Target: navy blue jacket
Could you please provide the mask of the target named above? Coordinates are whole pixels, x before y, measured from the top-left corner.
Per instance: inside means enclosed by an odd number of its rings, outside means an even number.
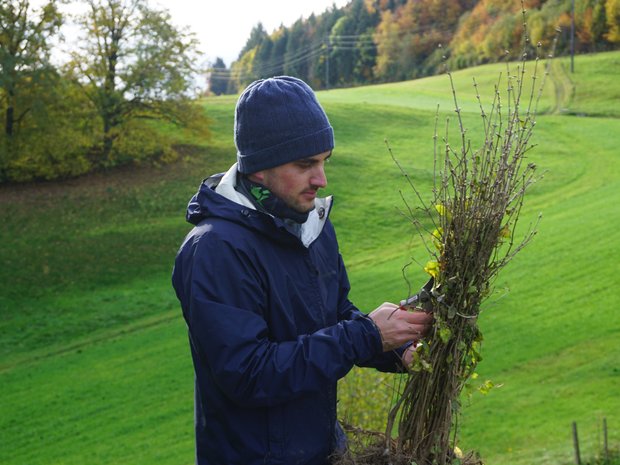
[[[400,365],[398,353],[383,353],[380,334],[372,322],[348,300],[349,284],[332,225],[327,218],[329,206],[317,208],[307,222],[315,222],[315,231],[305,243],[287,229],[282,220],[251,208],[250,203],[219,194],[205,181],[188,206],[187,219],[195,226],[186,238],[177,256],[173,273],[173,283],[187,323],[196,379],[195,391],[197,463],[201,465],[306,464],[325,464],[337,445],[336,384],[354,365],[373,366],[384,371],[397,371]]]

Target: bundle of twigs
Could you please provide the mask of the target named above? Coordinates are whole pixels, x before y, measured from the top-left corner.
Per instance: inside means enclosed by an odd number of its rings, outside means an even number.
[[[537,221],[523,231],[517,230],[526,192],[539,177],[534,163],[529,162],[527,156],[536,122],[537,109],[551,61],[546,63],[543,79],[539,82],[541,45],[532,48],[528,38],[522,1],[524,47],[521,58],[516,64],[507,62],[505,79],[500,74],[489,109],[485,111],[475,79],[474,87],[481,114],[482,135],[478,143],[469,139],[462,116],[452,75],[448,72],[458,126],[458,144],[452,145],[448,137],[450,122],[448,118],[442,145],[438,136],[439,110],[435,116],[434,183],[431,200],[427,201],[388,147],[389,151],[420,205],[414,209],[403,195],[405,214],[415,227],[431,257],[424,269],[432,278],[418,295],[428,297],[423,307],[432,309],[435,319],[433,331],[417,348],[402,387],[389,413],[385,434],[366,436],[358,431],[354,438],[366,437],[367,443],[357,442],[338,463],[342,465],[391,465],[412,464],[420,465],[481,464],[475,453],[463,454],[456,446],[460,400],[463,389],[473,378],[480,355],[481,333],[477,325],[482,303],[490,294],[495,277],[536,234]],[[527,51],[536,48],[536,57],[530,62]],[[487,381],[479,388],[483,391],[493,386]]]
[[[389,413],[384,455],[398,457],[405,455],[410,463],[443,465],[454,463],[460,392],[472,376],[479,360],[479,344],[482,338],[477,324],[481,303],[489,295],[494,279],[502,268],[529,242],[536,232],[536,225],[532,224],[518,239],[516,230],[526,191],[538,178],[535,164],[528,162],[526,154],[533,146],[530,141],[535,126],[536,110],[544,82],[538,86],[539,58],[534,59],[531,89],[525,85],[526,69],[530,64],[525,53],[516,65],[508,64],[504,92],[500,90],[502,77],[495,86],[495,94],[488,112],[483,108],[475,79],[474,85],[483,123],[483,136],[479,146],[468,139],[451,74],[449,73],[459,131],[459,142],[456,148],[448,140],[448,122],[443,145],[439,143],[436,122],[435,137],[435,183],[430,204],[424,201],[421,194],[396,159],[392,156],[415,193],[426,221],[419,220],[417,210],[407,205],[407,215],[418,230],[432,257],[424,269],[434,278],[430,297],[436,321],[432,335],[417,350],[402,393]],[[396,439],[391,438],[394,425],[398,430]],[[430,222],[433,228],[423,227]]]

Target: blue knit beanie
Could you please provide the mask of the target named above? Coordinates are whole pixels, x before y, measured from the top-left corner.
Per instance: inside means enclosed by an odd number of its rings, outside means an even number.
[[[334,143],[333,130],[325,113],[311,88],[299,79],[287,75],[255,81],[246,88],[240,96],[236,105],[234,134],[237,151],[238,170],[242,173],[249,174],[284,164],[299,159],[313,156],[333,149]]]

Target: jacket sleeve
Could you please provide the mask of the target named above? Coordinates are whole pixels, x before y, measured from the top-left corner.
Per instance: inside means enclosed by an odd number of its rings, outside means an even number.
[[[306,392],[324,389],[326,382],[335,382],[346,374],[357,363],[363,363],[381,353],[381,339],[372,322],[363,314],[351,314],[349,318],[311,334],[298,336],[295,340],[276,342],[270,339],[269,330],[260,306],[265,294],[257,265],[243,250],[234,246],[233,241],[213,240],[195,241],[191,239],[184,244],[175,264],[175,286],[183,308],[193,346],[201,363],[205,364],[219,388],[238,404],[246,406],[260,406],[273,405],[291,400]]]
[[[404,367],[401,358],[405,349],[411,345],[410,343],[397,349],[386,352],[381,351],[373,357],[356,363],[357,366],[364,367],[371,367],[383,372],[400,372],[404,371]],[[350,290],[350,285],[342,257],[340,256],[339,272],[340,286],[339,319],[342,321],[364,317],[370,320],[370,317],[363,313],[347,298]]]

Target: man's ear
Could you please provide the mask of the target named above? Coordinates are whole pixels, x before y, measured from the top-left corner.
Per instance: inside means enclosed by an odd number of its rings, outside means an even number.
[[[259,172],[252,173],[248,175],[248,179],[249,179],[254,182],[260,183],[262,184],[264,180],[264,172],[262,171],[257,171]]]

